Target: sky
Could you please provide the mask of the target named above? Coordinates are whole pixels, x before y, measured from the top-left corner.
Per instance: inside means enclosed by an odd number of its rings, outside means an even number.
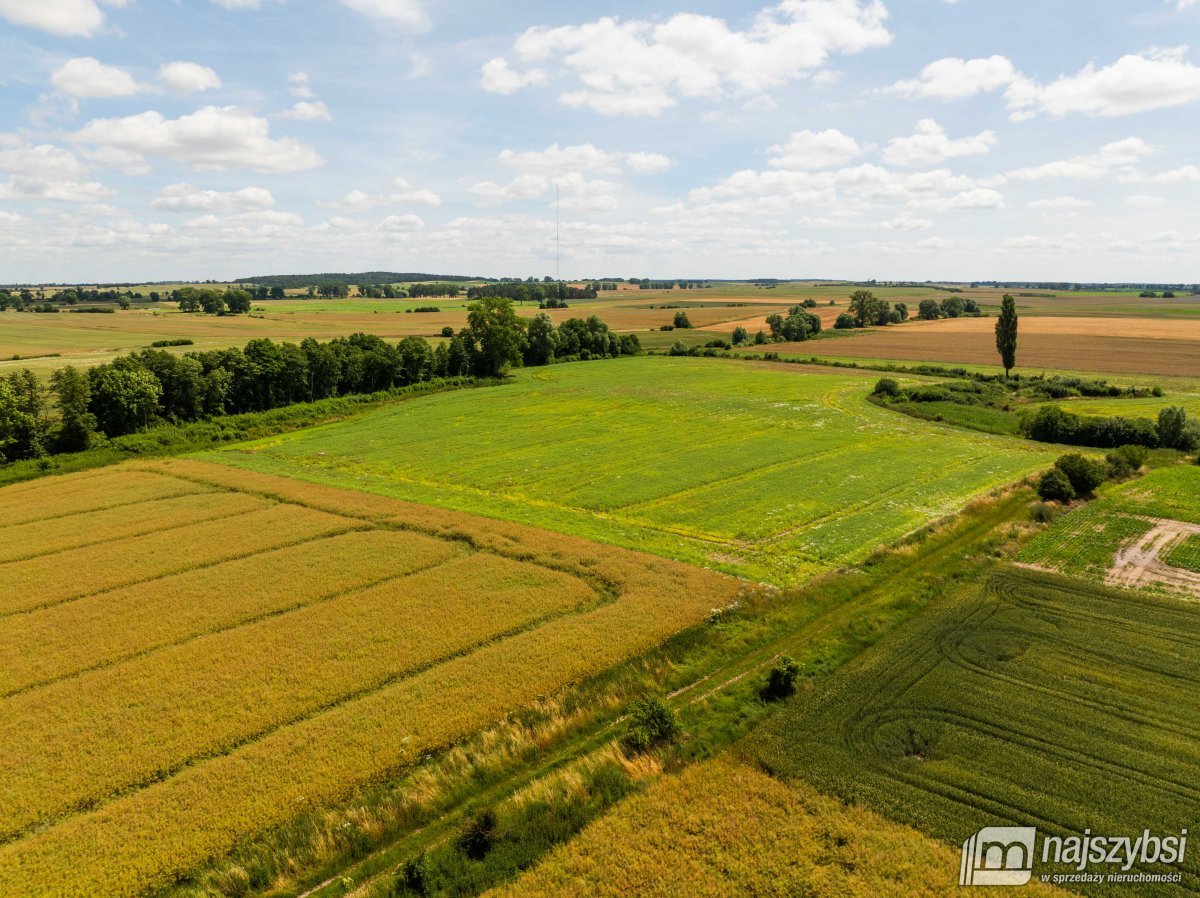
[[[0,282],[133,282],[375,269],[489,276],[784,278],[1200,282],[1200,0],[790,0],[766,5],[708,0],[578,0],[572,3],[434,0],[0,0]]]

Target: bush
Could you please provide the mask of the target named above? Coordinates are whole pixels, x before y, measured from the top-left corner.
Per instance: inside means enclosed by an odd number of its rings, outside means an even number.
[[[633,752],[640,753],[673,740],[678,735],[679,727],[675,712],[658,697],[648,697],[633,702],[629,716],[629,728],[623,740],[624,747]]]
[[[1060,511],[1057,507],[1046,502],[1040,502],[1034,504],[1030,511],[1030,516],[1033,521],[1043,524],[1049,524],[1054,522],[1060,515]]]
[[[894,378],[884,377],[878,380],[874,387],[873,394],[880,396],[887,396],[895,398],[901,396],[901,389],[899,383]]]
[[[194,340],[187,338],[176,338],[174,339],[167,339],[155,341],[150,344],[152,348],[159,348],[179,346],[185,346],[194,345]]]
[[[738,346],[747,345],[749,342],[749,335],[747,329],[741,326],[738,326],[733,330],[731,340],[733,345]]]
[[[446,326],[441,329],[441,336],[445,338],[453,338],[455,334],[453,327]]]
[[[1067,477],[1076,495],[1081,497],[1090,494],[1107,479],[1108,472],[1105,464],[1077,453],[1071,453],[1060,457],[1055,463],[1055,467]]]
[[[857,321],[852,315],[845,313],[841,313],[837,318],[834,325],[834,329],[852,329],[857,327]]]
[[[456,843],[459,848],[471,860],[482,860],[491,849],[497,821],[495,814],[491,809],[486,809],[479,814],[468,820]]]
[[[1112,479],[1118,479],[1126,477],[1138,470],[1145,462],[1149,452],[1144,447],[1130,445],[1121,447],[1107,454],[1106,459],[1109,470],[1109,474]]]
[[[762,696],[768,700],[782,699],[792,695],[795,691],[797,680],[801,671],[800,665],[789,656],[783,654],[769,672],[767,683],[762,691]]]
[[[1038,494],[1041,499],[1048,502],[1056,501],[1066,503],[1075,498],[1075,491],[1068,477],[1059,468],[1055,467],[1044,473],[1038,482],[1037,489]]]
[[[668,353],[671,356],[688,356],[693,354],[691,350],[681,341],[676,340],[671,346]]]

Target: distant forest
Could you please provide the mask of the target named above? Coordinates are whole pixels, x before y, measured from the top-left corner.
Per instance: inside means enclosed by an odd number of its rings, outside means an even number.
[[[407,283],[427,281],[460,282],[488,281],[493,279],[464,276],[441,275],[422,273],[405,273],[381,271],[356,273],[326,273],[316,274],[260,276],[236,279],[233,283],[269,286],[280,286],[286,289],[301,288],[317,284],[340,284],[347,285],[370,284]]]

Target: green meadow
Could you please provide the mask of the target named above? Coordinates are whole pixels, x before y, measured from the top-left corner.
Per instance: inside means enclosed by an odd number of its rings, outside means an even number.
[[[908,418],[866,402],[875,377],[857,372],[693,358],[635,358],[518,371],[509,386],[411,400],[363,417],[207,453],[208,460],[525,523],[682,560],[781,585],[867,557],[874,549],[962,507],[970,498],[1048,466],[1055,456],[1044,447]]]

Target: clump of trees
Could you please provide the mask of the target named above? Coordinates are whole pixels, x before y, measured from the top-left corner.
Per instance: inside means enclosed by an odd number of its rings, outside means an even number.
[[[923,320],[936,320],[942,318],[981,317],[983,313],[976,300],[957,296],[950,296],[940,301],[936,299],[925,299],[920,302],[918,308],[918,316]]]
[[[580,288],[560,282],[504,282],[470,287],[467,291],[467,298],[473,300],[491,297],[500,297],[509,299],[520,304],[535,303],[541,308],[567,308],[567,300],[595,299],[597,295],[596,285]]]
[[[208,288],[183,287],[176,290],[173,295],[181,311],[187,313],[196,313],[201,312],[220,316],[246,313],[250,311],[253,297],[249,291],[241,289],[231,289],[224,291]]]
[[[803,303],[789,308],[786,317],[778,313],[768,316],[766,321],[770,329],[770,336],[773,341],[802,342],[821,332],[822,324],[819,316],[807,311]]]
[[[1109,454],[1103,461],[1076,453],[1065,454],[1057,459],[1053,468],[1043,474],[1037,484],[1038,495],[1044,500],[1064,503],[1091,495],[1101,484],[1111,479],[1121,479],[1140,469],[1146,459],[1146,450],[1139,446],[1124,446]]]
[[[173,354],[159,349],[142,350],[82,372],[70,366],[59,370],[50,380],[59,415],[56,422],[50,418],[47,390],[28,369],[0,378],[0,462],[86,449],[99,436],[114,437],[139,431],[157,423],[182,423],[359,393],[373,393],[443,378],[497,377],[513,366],[544,365],[559,361],[613,358],[642,351],[636,335],[615,335],[598,316],[568,320],[557,326],[543,313],[528,321],[516,315],[511,300],[491,296],[471,305],[467,325],[435,349],[423,338],[410,336],[393,345],[379,337],[362,333],[322,342],[307,338],[299,344],[256,339],[239,348]]]
[[[1131,444],[1152,448],[1166,448],[1189,452],[1200,447],[1200,423],[1189,419],[1184,408],[1170,407],[1161,409],[1157,421],[1116,416],[1082,416],[1068,412],[1057,406],[1042,406],[1022,420],[1022,432],[1028,437],[1038,441],[1101,448],[1112,448]]]

